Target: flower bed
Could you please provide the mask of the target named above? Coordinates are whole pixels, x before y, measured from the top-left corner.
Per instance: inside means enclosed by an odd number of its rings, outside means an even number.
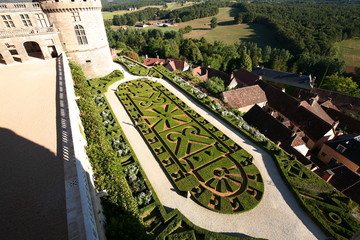
[[[138,129],[169,176],[180,191],[189,191],[197,202],[205,207],[215,211],[226,213],[236,213],[246,211],[256,206],[262,197],[264,188],[262,179],[258,170],[252,163],[252,158],[248,153],[208,122],[160,84],[145,80],[133,80],[119,86],[118,96],[128,113],[136,124]],[[222,170],[222,175],[215,174]]]

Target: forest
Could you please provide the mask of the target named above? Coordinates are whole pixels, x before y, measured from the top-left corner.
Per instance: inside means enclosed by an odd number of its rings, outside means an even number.
[[[198,39],[184,39],[183,34],[186,30],[180,28],[179,32],[171,31],[163,32],[155,29],[149,30],[138,30],[132,29],[115,31],[107,27],[108,38],[111,47],[123,49],[124,53],[153,57],[169,58],[169,57],[187,60],[193,64],[207,66],[230,73],[236,69],[242,68],[251,69],[259,65],[277,70],[298,73],[311,74],[317,78],[317,86],[322,83],[326,76],[345,75],[345,62],[337,58],[337,49],[333,43],[343,40],[360,36],[360,28],[359,5],[353,4],[313,3],[306,4],[294,3],[271,4],[267,3],[236,3],[221,2],[215,3],[211,2],[207,4],[200,4],[171,11],[155,9],[145,9],[147,14],[138,14],[142,11],[132,13],[140,21],[150,20],[155,15],[159,18],[165,19],[170,18],[176,18],[180,21],[215,15],[219,7],[230,6],[234,8],[234,18],[237,23],[256,23],[263,24],[272,30],[282,49],[274,48],[270,46],[260,47],[255,43],[241,42],[229,45],[216,41],[212,43],[208,42],[204,38]],[[360,85],[359,76],[353,75],[353,79],[356,83],[355,88]],[[127,18],[128,13],[122,18]],[[126,24],[120,21],[119,24]]]
[[[241,11],[236,15],[235,20],[238,23],[257,23],[264,24],[272,29],[277,39],[285,48],[290,50],[294,54],[299,54],[306,52],[328,56],[333,56],[335,50],[333,46],[335,42],[355,37],[360,35],[360,20],[359,15],[360,9],[360,5],[354,4],[319,3],[297,4],[290,3],[274,4],[247,4],[245,3],[236,5]]]

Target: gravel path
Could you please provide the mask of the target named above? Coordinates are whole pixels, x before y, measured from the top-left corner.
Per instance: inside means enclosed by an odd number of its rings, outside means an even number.
[[[246,236],[280,240],[281,239],[326,239],[326,236],[314,222],[310,219],[297,203],[294,197],[282,180],[276,166],[269,154],[261,149],[241,135],[231,130],[228,125],[224,123],[214,115],[176,89],[166,81],[161,79],[155,79],[167,88],[174,94],[248,152],[254,157],[254,163],[260,171],[264,180],[265,191],[262,201],[253,210],[239,214],[220,214],[209,210],[199,205],[192,200],[178,195],[164,173],[156,160],[138,132],[132,125],[129,117],[114,93],[114,91],[120,83],[127,81],[145,77],[134,76],[124,71],[125,78],[111,85],[105,95],[109,102],[121,126],[160,200],[165,207],[177,209],[196,225],[211,231],[225,233],[236,236]],[[120,65],[116,65],[117,69],[123,70]]]

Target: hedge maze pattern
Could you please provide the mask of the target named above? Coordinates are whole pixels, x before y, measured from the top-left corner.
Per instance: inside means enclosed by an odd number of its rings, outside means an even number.
[[[138,129],[167,173],[169,177],[180,191],[189,191],[195,200],[202,205],[212,210],[224,213],[237,213],[252,209],[259,203],[263,195],[263,180],[257,168],[252,162],[252,156],[190,108],[162,85],[151,81],[142,79],[130,81],[120,85],[117,95]]]

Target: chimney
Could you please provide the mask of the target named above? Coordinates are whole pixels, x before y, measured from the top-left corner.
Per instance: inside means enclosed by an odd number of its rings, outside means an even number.
[[[148,55],[146,53],[145,58],[146,59],[148,59]]]
[[[302,72],[299,72],[299,73],[300,78],[303,74]]]
[[[159,59],[159,55],[156,55],[156,58]]]

